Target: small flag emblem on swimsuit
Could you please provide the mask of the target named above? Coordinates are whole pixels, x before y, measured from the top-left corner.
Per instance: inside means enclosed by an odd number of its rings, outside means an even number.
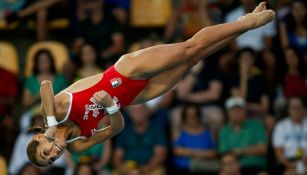
[[[122,82],[120,78],[114,78],[110,80],[112,87],[115,88],[119,86]]]

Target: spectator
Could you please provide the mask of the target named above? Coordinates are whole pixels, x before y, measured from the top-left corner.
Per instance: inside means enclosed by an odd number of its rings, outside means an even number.
[[[269,106],[269,97],[265,93],[265,79],[262,72],[259,68],[255,66],[256,57],[256,53],[250,48],[245,48],[238,51],[237,55],[239,67],[238,74],[234,76],[231,80],[232,86],[231,92],[233,96],[238,96],[246,100],[247,104],[246,105],[248,112],[248,117],[263,117],[268,112]]]
[[[307,63],[307,18],[306,5],[304,1],[302,0],[294,0],[291,4],[291,13],[286,16],[285,18],[285,22],[280,24],[281,36],[281,40],[283,48],[289,47],[289,46],[293,47],[298,50],[301,55],[303,56],[304,62],[306,65]]]
[[[276,12],[277,12],[277,20],[281,20],[287,15],[290,13],[290,9],[289,4],[290,4],[292,0],[278,0],[280,1],[275,1],[273,4],[274,7],[273,7]]]
[[[0,155],[0,174],[3,175],[7,175],[7,167],[5,159]]]
[[[265,80],[264,85],[265,83],[265,94],[269,97],[270,101],[270,111],[272,111],[271,105],[275,98],[277,94],[278,86],[282,77],[280,77],[281,70],[281,66],[280,62],[282,62],[282,61],[278,61],[275,56],[271,55],[267,55],[269,56],[263,57],[261,58],[259,62],[260,62],[259,68],[261,69],[262,73],[262,75]]]
[[[260,122],[255,119],[247,119],[246,105],[244,99],[236,97],[232,97],[226,100],[225,106],[227,110],[228,118],[228,123],[222,128],[220,132],[219,143],[219,152],[223,154],[231,152],[237,156],[240,162],[242,169],[242,175],[255,175],[262,170],[266,168],[266,157],[265,157],[267,149],[267,140],[264,127]]]
[[[173,147],[174,155],[174,165],[177,170],[176,175],[183,174],[181,175],[195,174],[195,172],[200,173],[212,173],[217,172],[218,168],[216,156],[216,146],[213,140],[211,131],[206,130],[201,121],[201,114],[200,109],[197,105],[189,104],[184,106],[182,113],[182,122],[181,127],[178,133],[174,133],[174,149]]]
[[[120,30],[120,25],[114,16],[106,14],[103,8],[104,3],[100,0],[88,1],[84,1],[80,0],[78,3],[79,10],[77,11],[78,25],[80,32],[80,36],[90,43],[94,45],[99,50],[99,54],[104,60],[105,66],[109,66],[117,60],[124,47],[124,38]]]
[[[123,175],[137,174],[146,175],[165,175],[165,170],[163,166],[163,163],[165,160],[167,152],[166,147],[166,136],[163,130],[154,125],[150,122],[149,118],[151,114],[150,110],[143,104],[139,105],[133,106],[128,109],[129,116],[130,116],[133,124],[126,126],[125,131],[118,136],[117,141],[115,146],[115,150],[113,162],[116,170],[116,174]]]
[[[85,163],[79,163],[76,167],[75,171],[73,175],[97,175],[97,173],[94,169],[92,165],[93,164]]]
[[[75,80],[77,80],[94,75],[102,72],[98,65],[98,58],[97,53],[94,47],[90,44],[84,43],[81,47],[80,51],[80,55],[77,61],[77,71],[76,73]]]
[[[278,122],[274,130],[273,137],[273,145],[278,162],[282,166],[278,168],[279,172],[284,170],[287,174],[302,174],[306,173],[307,167],[307,119],[304,112],[304,107],[303,100],[298,97],[290,97],[288,100],[288,117]]]
[[[68,171],[71,170],[77,169],[77,168],[79,164],[91,164],[93,169],[99,174],[100,174],[108,173],[108,166],[111,156],[111,142],[112,141],[108,140],[104,142],[88,149],[84,151],[76,153],[68,153],[67,151],[66,158],[68,166]]]
[[[32,76],[26,79],[25,86],[23,92],[23,100],[22,98],[24,110],[25,109],[27,109],[32,106],[39,103],[40,101],[39,88],[40,90],[40,83],[44,80],[49,80],[53,82],[53,86],[55,94],[66,88],[67,84],[67,83],[64,77],[60,74],[56,72],[55,66],[54,59],[52,55],[49,50],[43,49],[38,51],[37,52],[34,57],[34,65],[33,69]]]
[[[0,82],[1,86],[0,87],[0,115],[1,117],[5,116],[12,115],[12,108],[14,107],[18,93],[18,80],[17,76],[10,72],[0,67],[0,78],[1,76]]]
[[[285,48],[285,55],[287,67],[287,71],[283,82],[283,92],[285,97],[298,96],[302,97],[303,99],[307,100],[307,84],[304,72],[307,64],[305,64],[299,56],[300,55],[295,49],[291,48],[287,48],[286,50]]]
[[[231,53],[235,53],[236,51],[241,49],[250,48],[257,54],[261,54],[264,60],[270,60],[275,59],[275,55],[272,53],[273,47],[273,43],[276,33],[275,20],[263,26],[254,30],[248,31],[236,38],[234,42],[230,44]],[[247,13],[251,13],[254,8],[256,4],[256,0],[240,0],[241,5],[235,9],[231,11],[226,15],[225,20],[227,22],[232,22],[237,20],[242,15]],[[261,106],[252,106],[258,108],[256,112],[263,112],[263,109],[259,108],[266,108],[267,111],[269,104],[263,104],[268,102],[269,98],[264,98],[260,94],[261,100]],[[250,102],[248,98],[248,102]],[[251,87],[253,86],[248,86]]]
[[[240,175],[243,173],[241,173],[239,160],[237,159],[236,155],[232,153],[227,153],[229,154],[224,154],[221,159],[221,173],[220,171],[219,175]]]
[[[248,31],[240,36],[235,40],[235,44],[236,48],[240,49],[242,48],[249,47],[256,51],[257,52],[259,52],[263,50],[269,51],[271,49],[272,45],[272,40],[276,33],[275,25],[274,22],[271,22],[266,25],[257,29]],[[226,15],[225,20],[226,22],[230,22],[235,21],[241,16],[247,13],[251,13],[254,8],[256,5],[256,0],[240,0],[241,4],[239,7],[231,11]]]
[[[110,10],[110,11],[117,19],[124,28],[128,24],[130,5],[130,0],[122,1],[124,0],[105,0],[106,8],[104,8]]]
[[[42,175],[42,174],[39,169],[32,164],[31,163],[27,163],[24,165],[23,166],[19,172],[18,175]]]
[[[297,49],[296,49],[292,47],[287,47],[286,49],[285,47],[283,52],[285,57],[285,67],[282,71],[280,85],[277,92],[277,96],[275,97],[274,104],[275,115],[276,115],[280,118],[284,116],[286,112],[285,109],[286,103],[286,98],[288,98],[292,96],[300,96],[305,100],[307,100],[307,91],[306,72],[305,68],[307,64],[303,62],[302,56]]]
[[[49,29],[48,26],[48,22],[52,19],[57,19],[65,17],[69,14],[69,1],[63,0],[29,0],[24,2],[21,7],[24,8],[20,10],[15,13],[8,15],[6,19],[8,21],[6,22],[11,22],[19,18],[20,19],[26,18],[28,17],[32,18],[34,15],[34,17],[36,21],[36,30],[37,40],[40,41],[47,40],[48,38]]]
[[[70,58],[63,66],[63,74],[67,80],[68,82],[68,84],[72,84],[75,80],[76,73],[77,69],[77,63],[79,62],[81,63],[80,59],[81,51],[82,46],[86,43],[85,42],[83,38],[75,38],[72,44],[71,49],[69,54],[69,58]]]
[[[214,134],[215,137],[218,130],[219,130],[223,122],[224,117],[222,108],[219,106],[219,102],[222,95],[223,85],[220,79],[219,74],[216,70],[218,70],[218,68],[215,64],[211,62],[206,60],[205,64],[201,62],[193,68],[191,72],[181,80],[177,87],[177,95],[180,100],[184,102],[188,102],[195,103],[201,105],[201,109],[204,114],[202,117],[202,122],[208,124],[209,128]]]

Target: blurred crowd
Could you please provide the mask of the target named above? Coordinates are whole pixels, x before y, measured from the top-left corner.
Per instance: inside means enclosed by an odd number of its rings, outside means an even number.
[[[26,130],[31,126],[44,126],[40,111],[40,82],[47,79],[52,81],[55,94],[77,80],[102,72],[119,59],[121,55],[155,45],[185,41],[202,28],[221,23],[235,21],[241,16],[252,11],[259,2],[258,0],[29,0],[0,0],[0,143],[0,175],[168,175],[298,175],[307,175],[307,71],[307,2],[303,0],[270,0],[266,6],[278,12],[274,21],[260,28],[246,32],[219,51],[211,55],[191,69],[173,89],[161,96],[142,105],[132,106],[122,110],[127,124],[123,132],[114,138],[80,153],[66,153],[49,168],[39,168],[29,163],[26,154],[26,144],[33,135]]]

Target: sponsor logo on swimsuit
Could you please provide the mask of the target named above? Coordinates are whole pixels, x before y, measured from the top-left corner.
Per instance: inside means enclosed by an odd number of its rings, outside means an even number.
[[[121,79],[117,77],[118,78],[114,78],[110,80],[112,87],[115,88],[119,86],[122,82],[122,80]]]
[[[92,111],[92,117],[97,118],[97,116],[101,113],[99,112],[103,112],[103,115],[107,115],[107,111],[104,109],[107,109],[103,106],[98,104],[97,103],[93,97],[91,99],[90,97],[90,102],[91,100],[92,104],[85,104],[85,111],[83,116],[83,120],[87,120],[89,119],[90,111]],[[113,99],[115,103],[116,103],[119,108],[120,108],[120,106],[119,99],[115,96],[114,95]],[[102,110],[104,111],[101,111]]]
[[[92,111],[92,115],[95,119],[99,114],[100,113],[99,110],[101,109],[105,109],[102,105],[94,104],[85,104],[85,112],[83,118],[83,120],[88,120],[88,118],[90,111]]]

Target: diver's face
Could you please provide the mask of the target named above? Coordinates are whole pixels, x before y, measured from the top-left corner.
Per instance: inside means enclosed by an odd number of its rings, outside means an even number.
[[[39,144],[37,148],[36,157],[38,163],[46,166],[51,164],[57,159],[64,153],[66,147],[66,143],[56,138],[53,140],[48,139],[44,134],[39,134],[35,136],[34,139],[39,142]]]

